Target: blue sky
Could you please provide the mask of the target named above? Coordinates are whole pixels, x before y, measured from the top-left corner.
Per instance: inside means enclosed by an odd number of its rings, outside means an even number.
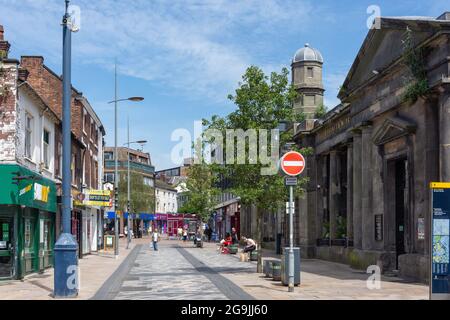
[[[132,140],[150,140],[144,149],[150,153],[157,170],[177,166],[170,159],[171,150],[178,142],[171,142],[171,132],[179,127],[193,131],[193,122],[215,114],[226,115],[235,108],[226,98],[235,89],[242,74],[249,65],[257,65],[267,72],[280,71],[283,66],[288,67],[295,52],[306,43],[320,50],[324,58],[324,83],[326,90],[325,104],[331,108],[339,102],[336,95],[367,33],[367,8],[371,5],[380,6],[382,16],[427,16],[436,17],[445,11],[450,11],[450,0],[347,1],[289,0],[121,0],[72,0],[72,4],[81,7],[81,30],[73,36],[73,85],[85,94],[104,123],[107,132],[106,143],[111,146],[114,141],[114,113],[107,101],[114,99],[114,58],[119,62],[119,97],[144,96],[146,100],[141,104],[123,103],[119,111],[119,141],[121,145],[126,141],[126,116],[130,116]],[[62,32],[60,23],[64,8],[64,0],[0,0],[0,24],[4,25],[7,40],[12,44],[11,58],[23,55],[41,55],[45,57],[45,63],[55,71],[61,73]]]

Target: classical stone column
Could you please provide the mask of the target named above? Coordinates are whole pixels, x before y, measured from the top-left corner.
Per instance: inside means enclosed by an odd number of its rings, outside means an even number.
[[[442,182],[450,182],[450,97],[449,86],[446,87],[447,91],[441,96],[440,103],[440,115],[439,113],[440,129],[439,131],[440,135],[439,139],[440,141],[440,178]]]
[[[338,189],[337,166],[337,151],[334,150],[330,152],[330,165],[329,184],[330,188],[329,189],[329,201],[330,205],[329,209],[330,215],[330,240],[336,239],[337,235],[337,220],[338,210],[337,195]]]
[[[353,145],[350,143],[347,147],[347,192],[346,197],[347,219],[347,237],[348,241],[353,239],[353,227],[354,229],[353,220]]]
[[[361,206],[362,202],[361,199],[362,195],[361,184],[362,175],[361,158],[362,148],[361,150],[362,143],[361,130],[355,130],[353,134],[353,186],[352,190],[353,198],[353,204],[352,208],[353,218],[353,231],[354,247],[360,249],[362,248],[362,215]]]
[[[317,211],[315,212],[316,216],[315,215],[316,224],[315,240],[322,238],[323,226],[323,214],[324,210],[323,197],[323,192],[324,188],[323,181],[323,165],[324,159],[321,155],[316,157],[317,165],[316,164],[317,172],[317,180],[318,188],[316,194],[316,205]]]
[[[368,250],[372,249],[374,240],[373,233],[373,223],[372,196],[372,186],[373,182],[372,169],[373,164],[372,161],[372,143],[371,139],[372,127],[369,125],[362,127],[361,166],[362,173],[361,176],[361,202],[362,224],[362,250]]]

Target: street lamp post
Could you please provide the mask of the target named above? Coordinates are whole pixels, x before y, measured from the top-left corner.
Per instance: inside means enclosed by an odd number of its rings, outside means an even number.
[[[71,33],[78,31],[69,12],[69,1],[65,0],[65,12],[62,23],[63,27],[63,88],[62,109],[63,113],[62,120],[62,151],[63,155],[62,164],[62,217],[63,231],[55,245],[54,252],[55,256],[54,269],[54,298],[62,298],[77,297],[79,289],[78,260],[77,253],[78,245],[71,233],[71,181],[72,177],[71,170]]]
[[[129,249],[129,246],[131,242],[131,236],[130,227],[132,222],[131,213],[131,201],[130,197],[131,193],[130,186],[130,154],[129,149],[131,144],[136,144],[134,143],[142,144],[142,145],[148,142],[146,140],[142,140],[133,142],[130,142],[130,136],[129,117],[127,120],[127,141],[126,145],[128,149],[127,150],[127,204],[128,220],[127,249]]]
[[[114,101],[110,101],[109,104],[114,103],[115,107],[115,141],[114,154],[115,166],[114,185],[115,199],[114,203],[115,221],[115,256],[117,260],[119,253],[119,241],[118,210],[117,206],[118,200],[118,129],[118,102],[127,101],[139,102],[145,99],[142,97],[132,97],[125,99],[118,99],[117,71],[117,62],[115,65],[115,97]]]

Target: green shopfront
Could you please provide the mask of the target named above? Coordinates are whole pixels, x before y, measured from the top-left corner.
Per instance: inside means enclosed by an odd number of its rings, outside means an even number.
[[[0,279],[20,279],[28,274],[42,271],[53,266],[53,251],[55,240],[56,187],[54,182],[36,173],[18,165],[0,165]]]

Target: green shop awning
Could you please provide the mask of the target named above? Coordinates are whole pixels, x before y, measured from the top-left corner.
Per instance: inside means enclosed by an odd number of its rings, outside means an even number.
[[[29,207],[51,212],[56,212],[57,205],[56,204],[56,187],[55,183],[39,174],[19,165],[0,165],[0,205],[23,205]],[[26,178],[20,181],[19,179],[18,184],[14,184],[17,180],[12,179],[19,177]]]

